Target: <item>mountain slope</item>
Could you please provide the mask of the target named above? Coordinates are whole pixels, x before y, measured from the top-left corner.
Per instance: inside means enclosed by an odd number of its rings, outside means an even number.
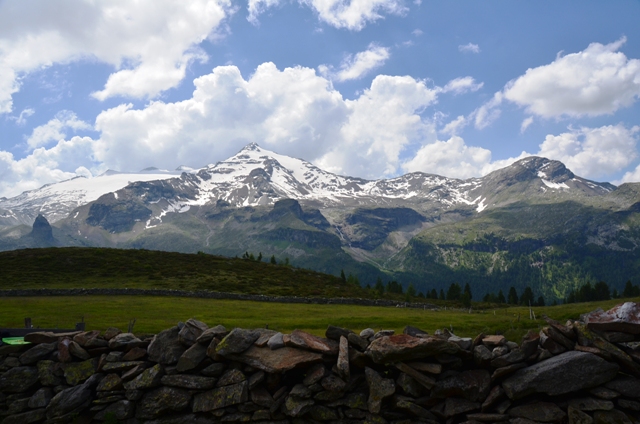
[[[463,180],[416,172],[391,179],[371,181],[332,174],[303,160],[287,157],[250,144],[228,160],[175,176],[149,174],[147,181],[136,181],[109,193],[95,189],[92,195],[102,195],[89,202],[60,185],[0,202],[0,207],[29,216],[38,210],[50,213],[54,237],[64,245],[75,245],[155,249],[194,253],[200,251],[236,257],[247,252],[290,259],[293,264],[339,275],[341,270],[358,275],[363,283],[373,285],[378,277],[413,284],[421,290],[446,288],[452,282],[469,282],[480,293],[529,285],[550,298],[557,298],[588,279],[604,279],[616,285],[639,275],[640,217],[640,184],[625,184],[619,187],[587,180],[573,174],[560,162],[533,156],[479,178]],[[16,226],[0,229],[0,249],[17,248],[10,242],[26,234]],[[74,205],[78,205],[64,219],[59,218]]]

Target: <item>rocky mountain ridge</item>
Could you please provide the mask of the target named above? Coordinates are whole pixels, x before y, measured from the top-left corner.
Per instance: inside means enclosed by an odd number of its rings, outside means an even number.
[[[529,285],[549,299],[559,299],[584,282],[605,279],[615,288],[640,275],[640,184],[624,184],[618,187],[581,178],[557,161],[531,156],[485,176],[463,180],[422,173],[412,173],[391,179],[371,181],[331,174],[303,160],[280,155],[251,143],[231,158],[198,170],[188,170],[179,175],[147,174],[148,180],[134,181],[110,191],[105,183],[83,193],[89,203],[63,188],[66,183],[1,201],[0,206],[8,214],[31,216],[40,212],[52,222],[54,236],[62,245],[138,248],[192,252],[200,251],[238,257],[248,251],[287,259],[299,266],[339,275],[341,269],[359,276],[361,283],[374,285],[377,278],[399,280],[406,288],[411,282],[422,291],[446,287],[453,282],[475,284],[479,293]],[[28,247],[19,243],[31,228],[12,224],[22,222],[11,217],[0,230],[0,250]],[[93,182],[99,178],[71,180],[75,184]]]

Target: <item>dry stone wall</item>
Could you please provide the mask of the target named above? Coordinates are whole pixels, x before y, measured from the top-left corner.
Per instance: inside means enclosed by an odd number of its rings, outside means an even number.
[[[599,311],[564,324],[548,319],[548,326],[526,335],[518,346],[499,335],[479,335],[473,339],[459,337],[444,330],[432,335],[408,325],[402,334],[366,329],[358,333],[329,325],[324,338],[296,330],[287,335],[266,329],[228,329],[192,319],[145,339],[114,329],[62,334],[35,332],[24,337],[32,344],[24,346],[0,346],[0,423],[5,424],[28,423],[137,423],[158,424],[238,422],[273,423],[640,423],[640,304],[626,303],[607,312]]]

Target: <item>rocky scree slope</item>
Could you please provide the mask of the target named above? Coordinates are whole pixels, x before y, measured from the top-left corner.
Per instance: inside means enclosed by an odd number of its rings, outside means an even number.
[[[210,327],[194,318],[145,339],[116,330],[63,333],[33,332],[24,337],[32,344],[19,346],[0,346],[0,420],[3,424],[30,423],[106,422],[149,423],[279,422],[284,423],[504,423],[640,423],[640,304],[624,303],[606,312],[599,310],[563,325],[548,318],[549,325],[524,337],[520,345],[505,340],[504,336],[479,334],[476,338],[462,338],[443,330],[432,335],[409,325],[400,336],[390,331],[364,329],[359,333],[329,325],[324,339],[298,330],[286,335],[272,330]]]

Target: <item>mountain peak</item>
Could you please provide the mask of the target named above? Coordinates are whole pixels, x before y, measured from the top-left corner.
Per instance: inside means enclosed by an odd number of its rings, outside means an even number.
[[[257,151],[261,150],[260,146],[256,143],[254,142],[252,142],[248,144],[241,149],[240,152],[249,151]]]
[[[542,179],[552,181],[558,179],[562,179],[564,180],[574,178],[575,176],[562,162],[555,160],[551,160],[545,157],[531,156],[518,161],[513,165],[518,165],[534,172],[535,172],[536,176]]]

